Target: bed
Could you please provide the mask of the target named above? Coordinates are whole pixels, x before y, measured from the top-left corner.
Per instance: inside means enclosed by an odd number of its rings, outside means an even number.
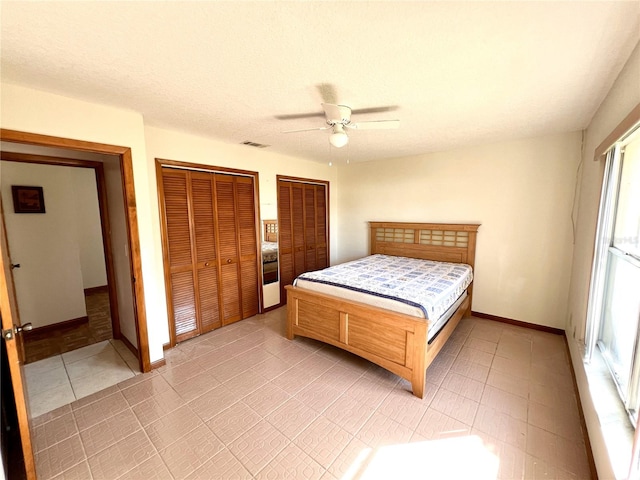
[[[278,246],[277,239],[278,233],[277,224],[277,220],[263,220],[263,239],[261,248],[263,268],[263,283],[267,284],[275,282],[278,280]]]
[[[423,398],[427,367],[442,348],[461,319],[471,311],[473,283],[470,283],[449,312],[447,321],[432,338],[428,339],[430,321],[407,312],[403,313],[365,301],[361,298],[354,300],[351,295],[338,296],[326,291],[310,290],[299,285],[287,285],[287,338],[291,340],[296,336],[308,337],[330,344],[366,359],[408,380],[412,384],[413,395]],[[476,239],[479,224],[402,223],[398,222],[370,222],[370,254],[429,260],[474,266]]]

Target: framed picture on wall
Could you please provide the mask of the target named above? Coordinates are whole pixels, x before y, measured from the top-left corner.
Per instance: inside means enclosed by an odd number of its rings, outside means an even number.
[[[12,189],[14,208],[14,213],[45,213],[45,206],[43,192],[43,188],[36,186],[19,186],[13,185]]]

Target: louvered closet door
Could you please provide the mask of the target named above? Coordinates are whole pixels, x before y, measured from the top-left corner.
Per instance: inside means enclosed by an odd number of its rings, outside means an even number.
[[[242,310],[242,317],[247,318],[258,313],[259,308],[258,279],[258,247],[257,240],[254,190],[253,179],[248,177],[235,177],[236,189],[236,216],[238,225],[240,273],[240,290]]]
[[[327,218],[327,185],[323,185],[278,179],[278,188],[279,265],[280,269],[281,302],[286,302],[286,291],[284,287],[291,284],[296,277],[304,272],[328,267]]]
[[[236,225],[234,177],[230,175],[215,174],[216,204],[219,233],[219,256],[221,280],[221,297],[223,317],[223,324],[228,324],[241,319],[241,306],[239,282],[240,275],[239,268],[238,230]]]
[[[304,185],[304,231],[305,253],[305,267],[306,271],[310,271],[317,270],[316,247],[316,210],[315,187],[314,185]]]
[[[221,319],[219,310],[218,267],[218,261],[216,253],[216,227],[214,215],[214,194],[213,175],[209,173],[197,172],[191,172],[191,183],[194,236],[195,244],[197,293],[197,309],[200,322],[200,333],[204,333],[221,326]]]
[[[315,194],[316,242],[316,268],[319,269],[327,268],[329,265],[328,259],[327,228],[326,188],[324,185],[315,185]]]
[[[291,192],[292,200],[291,204],[292,220],[293,255],[294,257],[294,278],[307,271],[305,264],[305,253],[304,204],[304,184],[298,183],[291,183]]]
[[[189,172],[177,170],[163,169],[163,182],[168,249],[170,291],[168,292],[172,308],[170,312],[175,329],[176,342],[184,340],[198,334],[198,327],[196,317],[195,285],[191,245],[189,195]]]
[[[287,285],[291,285],[294,279],[293,252],[292,225],[291,198],[291,182],[278,180],[278,258],[280,273],[280,298],[282,303],[286,302],[286,290],[283,288]]]

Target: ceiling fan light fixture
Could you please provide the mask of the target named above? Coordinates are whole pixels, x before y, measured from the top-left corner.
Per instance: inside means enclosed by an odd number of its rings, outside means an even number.
[[[341,148],[347,144],[349,139],[346,133],[343,128],[341,124],[337,124],[333,126],[333,132],[330,136],[329,140],[332,145],[337,148]]]

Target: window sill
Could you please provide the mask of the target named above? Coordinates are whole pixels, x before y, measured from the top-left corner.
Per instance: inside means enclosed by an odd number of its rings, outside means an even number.
[[[595,348],[590,363],[583,363],[590,397],[593,404],[601,432],[611,464],[616,479],[623,479],[627,477],[631,460],[634,430],[626,411],[620,398],[613,380],[599,350]],[[583,357],[583,348],[580,348],[581,360]]]

